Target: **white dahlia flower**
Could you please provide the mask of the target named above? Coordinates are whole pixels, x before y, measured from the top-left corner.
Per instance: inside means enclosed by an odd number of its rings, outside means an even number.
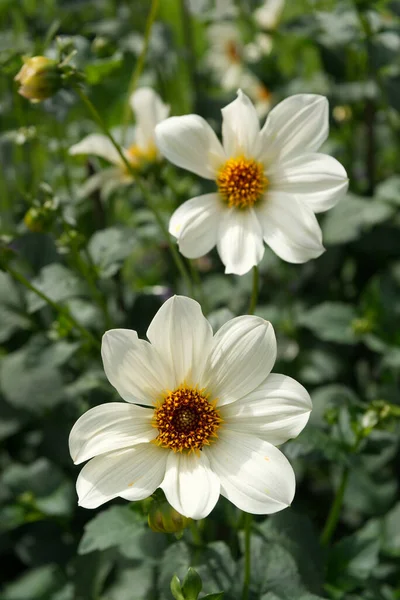
[[[157,93],[149,87],[143,87],[136,90],[130,97],[130,105],[136,120],[136,125],[134,129],[134,138],[123,151],[131,166],[139,169],[145,164],[158,161],[161,157],[155,142],[155,128],[158,123],[168,117],[170,110],[169,106],[165,105]],[[108,137],[102,134],[90,134],[69,149],[71,155],[89,154],[103,158],[114,165],[92,176],[86,183],[81,195],[86,195],[98,188],[104,188],[105,194],[120,185],[126,185],[132,183],[132,177],[122,159]]]
[[[328,103],[326,97],[310,94],[298,94],[284,100],[271,110],[261,131],[255,108],[247,96],[239,89],[237,98],[222,110],[222,145],[208,123],[201,116],[189,115],[168,118],[156,127],[156,138],[159,149],[171,162],[200,176],[216,182],[217,191],[194,198],[181,205],[170,218],[169,230],[178,240],[180,252],[188,258],[197,258],[207,253],[216,245],[226,272],[242,275],[260,262],[264,253],[264,241],[282,259],[292,263],[303,263],[324,253],[322,234],[315,214],[332,208],[347,190],[348,182],[346,171],[337,160],[317,151],[328,135]]]
[[[149,342],[139,339],[135,330],[113,329],[104,334],[102,352],[106,375],[126,403],[113,402],[91,409],[78,420],[70,434],[70,453],[76,465],[88,460],[77,480],[79,505],[92,509],[118,496],[131,501],[143,500],[161,486],[173,508],[186,517],[202,519],[216,506],[220,493],[242,510],[256,514],[275,513],[291,504],[295,489],[295,477],[289,462],[276,446],[298,435],[308,421],[311,405],[309,394],[299,383],[287,376],[270,373],[276,359],[276,343],[273,329],[270,323],[256,316],[240,316],[228,322],[214,335],[197,302],[184,297],[174,297],[167,301],[156,314],[147,332]]]

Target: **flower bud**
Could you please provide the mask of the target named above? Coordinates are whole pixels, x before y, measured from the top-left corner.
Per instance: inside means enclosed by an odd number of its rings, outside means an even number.
[[[56,60],[51,59],[44,56],[36,56],[24,60],[24,64],[14,79],[20,84],[18,91],[21,95],[33,102],[39,102],[51,97],[61,88],[62,84],[61,71]]]
[[[148,517],[148,522],[149,526],[153,531],[163,533],[179,533],[189,525],[190,519],[185,517],[172,508],[166,500],[160,500],[154,499],[150,507]]]

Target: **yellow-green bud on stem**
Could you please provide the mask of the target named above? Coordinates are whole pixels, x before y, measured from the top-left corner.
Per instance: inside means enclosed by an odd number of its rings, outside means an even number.
[[[17,92],[32,102],[39,102],[53,96],[62,86],[62,72],[57,61],[44,56],[37,56],[24,59],[24,64],[14,79],[21,85]]]
[[[179,533],[189,525],[190,519],[185,517],[172,508],[166,500],[162,500],[152,499],[148,515],[148,522],[149,526],[153,531],[163,533]]]

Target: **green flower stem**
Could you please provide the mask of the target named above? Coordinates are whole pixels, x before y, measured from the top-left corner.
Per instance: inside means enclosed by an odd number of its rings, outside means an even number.
[[[147,185],[136,176],[135,177],[135,182],[138,186],[146,200],[148,206],[153,213],[156,220],[168,244],[170,252],[177,268],[186,284],[186,285],[191,296],[193,297],[194,293],[192,281],[188,273],[184,262],[176,246],[173,242],[167,228],[161,215],[154,204],[151,192]]]
[[[61,315],[66,317],[71,323],[97,350],[100,348],[100,344],[93,334],[80,324],[72,315],[67,307],[60,305],[52,300],[44,293],[33,285],[25,276],[18,272],[8,265],[7,264],[4,268],[13,278],[42,299],[57,312]]]
[[[350,466],[345,465],[342,471],[339,485],[332,504],[323,530],[320,539],[321,544],[324,546],[328,546],[336,529],[340,516],[341,509],[348,481],[350,470]],[[361,442],[366,433],[362,430],[357,433],[355,441],[350,451],[351,454],[356,453]]]
[[[207,302],[202,285],[201,276],[200,278],[199,272],[194,263],[193,259],[188,259],[189,271],[191,276],[191,280],[194,281],[198,294],[198,298],[201,305],[205,314],[208,312]]]
[[[322,545],[327,546],[330,542],[337,525],[339,519],[344,496],[347,485],[349,474],[349,468],[345,467],[342,472],[340,483],[330,510],[320,539]]]
[[[247,314],[252,315],[254,314],[255,309],[257,305],[259,290],[259,271],[257,266],[253,266],[253,282],[252,293],[249,307],[248,312]]]
[[[202,546],[202,540],[200,530],[198,524],[198,522],[196,521],[191,520],[190,523],[190,528],[194,544],[198,547]]]
[[[251,576],[251,541],[252,519],[252,515],[248,513],[244,513],[244,533],[245,537],[244,540],[245,544],[244,563],[244,579],[242,596],[242,600],[248,600],[249,596],[249,592]]]
[[[152,27],[156,17],[159,5],[159,0],[152,0],[151,5],[146,24],[142,49],[136,63],[135,69],[133,71],[129,85],[127,101],[125,107],[123,121],[124,126],[123,129],[123,137],[125,138],[130,115],[130,105],[129,101],[131,96],[135,90],[140,76],[143,70],[144,65],[149,44]]]
[[[107,329],[113,329],[113,324],[109,312],[106,299],[97,286],[96,278],[93,273],[92,263],[90,255],[86,248],[85,254],[89,259],[89,265],[83,258],[74,244],[73,249],[73,254],[76,265],[82,275],[86,281],[88,285],[94,300],[98,305],[103,315],[105,325]]]
[[[373,59],[374,50],[373,47],[373,40],[374,32],[372,28],[368,17],[358,0],[353,0],[354,9],[359,21],[360,26],[364,34],[365,42],[367,65],[367,74],[372,80],[374,80],[380,92],[381,98],[389,109],[386,112],[386,117],[396,139],[397,139],[400,129],[400,120],[395,115],[388,100],[386,86],[379,69],[374,68]]]
[[[172,241],[167,228],[160,213],[154,204],[150,192],[145,184],[140,178],[127,159],[120,146],[106,126],[97,110],[90,100],[78,85],[74,89],[87,108],[98,125],[103,132],[110,140],[120,157],[124,165],[132,177],[144,196],[149,207],[152,211],[167,242],[173,259],[182,277],[185,281],[191,294],[192,292],[192,283],[182,259],[176,246]]]

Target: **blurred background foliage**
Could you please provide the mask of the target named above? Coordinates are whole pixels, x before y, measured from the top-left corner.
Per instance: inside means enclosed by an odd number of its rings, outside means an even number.
[[[1,600],[143,600],[170,599],[169,583],[174,572],[182,578],[191,564],[202,576],[204,593],[223,591],[227,600],[240,597],[242,582],[242,526],[239,511],[221,499],[211,516],[194,531],[185,529],[182,537],[152,532],[146,524],[147,503],[132,505],[117,501],[94,512],[77,508],[75,481],[79,470],[71,464],[67,442],[72,423],[88,408],[117,398],[103,373],[98,346],[102,333],[110,326],[135,328],[142,336],[159,305],[172,293],[188,293],[169,255],[168,247],[139,189],[133,185],[88,193],[85,180],[104,166],[100,159],[68,156],[68,148],[97,127],[73,91],[65,90],[41,104],[33,105],[19,95],[13,78],[22,65],[21,56],[40,54],[55,56],[57,45],[76,52],[72,62],[83,71],[91,99],[117,136],[134,122],[126,103],[132,85],[152,85],[171,106],[171,114],[199,113],[219,131],[221,108],[235,97],[212,68],[213,57],[224,50],[209,39],[214,25],[228,25],[236,47],[226,46],[227,56],[239,61],[261,113],[291,93],[306,92],[325,94],[330,100],[331,135],[322,150],[337,157],[349,171],[350,193],[320,220],[327,250],[321,258],[304,265],[285,264],[267,249],[261,266],[261,294],[256,313],[272,322],[277,333],[279,357],[275,370],[295,377],[311,391],[314,407],[310,423],[300,437],[283,448],[296,470],[298,488],[293,507],[270,518],[256,518],[252,543],[252,598],[266,600],[346,599],[393,600],[400,598],[399,403],[400,329],[400,2],[384,0],[296,0],[285,5],[277,23],[265,28],[257,13],[257,1],[161,0],[150,34],[144,69],[135,82],[151,3],[140,0],[1,0],[0,77],[1,155],[0,195],[1,261],[57,303],[52,307],[5,271],[0,271],[0,549],[3,583]],[[216,253],[192,263],[197,295],[214,328],[247,309],[252,276],[225,276]],[[154,200],[167,223],[172,210],[185,200],[207,190],[207,182],[164,163],[148,174]],[[330,545],[318,541],[336,491],[346,481],[340,524]],[[90,334],[83,337],[79,324]]]

